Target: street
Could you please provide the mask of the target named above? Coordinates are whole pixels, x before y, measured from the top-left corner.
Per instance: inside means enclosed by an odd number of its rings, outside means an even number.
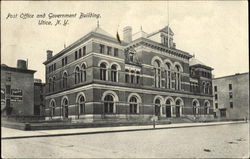
[[[2,157],[5,158],[126,158],[205,158],[249,158],[249,123],[242,123],[240,124],[234,124],[211,126],[167,129],[160,129],[140,131],[123,132],[92,134],[66,136],[31,138],[11,139],[2,140]]]

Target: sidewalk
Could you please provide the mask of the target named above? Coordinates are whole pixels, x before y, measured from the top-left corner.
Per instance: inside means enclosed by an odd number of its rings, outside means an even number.
[[[61,136],[72,135],[92,134],[103,133],[119,132],[132,131],[152,130],[162,129],[183,128],[188,127],[195,127],[210,126],[223,125],[228,124],[232,124],[245,123],[245,121],[232,121],[228,122],[221,122],[201,123],[181,123],[162,125],[156,125],[155,129],[153,127],[153,125],[139,126],[131,126],[111,127],[92,128],[88,128],[68,129],[48,130],[28,131],[26,131],[14,129],[9,128],[1,127],[2,135],[1,134],[1,139],[15,139],[22,138],[43,137]]]

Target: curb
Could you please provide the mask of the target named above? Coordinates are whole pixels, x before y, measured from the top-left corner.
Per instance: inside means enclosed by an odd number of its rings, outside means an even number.
[[[213,124],[203,125],[196,125],[178,126],[169,127],[155,128],[139,128],[135,129],[117,130],[111,130],[101,131],[85,132],[71,133],[55,134],[39,135],[27,136],[23,136],[5,137],[1,137],[2,140],[17,139],[30,138],[47,137],[65,136],[80,135],[98,134],[105,133],[109,133],[126,132],[138,131],[153,130],[170,129],[181,128],[198,127],[214,126],[223,125],[234,124],[238,124],[247,123],[243,121],[240,122],[228,123]]]

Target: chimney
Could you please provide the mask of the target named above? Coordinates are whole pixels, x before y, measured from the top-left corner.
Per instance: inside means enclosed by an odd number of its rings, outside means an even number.
[[[126,43],[130,43],[132,40],[132,27],[130,26],[126,26],[123,30],[123,38]]]
[[[23,60],[19,59],[18,61],[17,59],[17,68],[25,70],[27,70],[27,65],[25,60]]]
[[[53,51],[49,50],[47,50],[47,60],[51,59],[53,55]]]

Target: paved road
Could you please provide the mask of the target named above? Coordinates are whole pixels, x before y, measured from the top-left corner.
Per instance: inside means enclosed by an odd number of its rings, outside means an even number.
[[[2,140],[2,157],[9,158],[86,158],[136,158],[199,158],[249,158],[249,126],[247,122],[243,124],[235,124],[201,127],[197,127],[173,129],[148,130],[144,131],[122,132],[112,133],[64,136],[52,137],[30,138]]]

